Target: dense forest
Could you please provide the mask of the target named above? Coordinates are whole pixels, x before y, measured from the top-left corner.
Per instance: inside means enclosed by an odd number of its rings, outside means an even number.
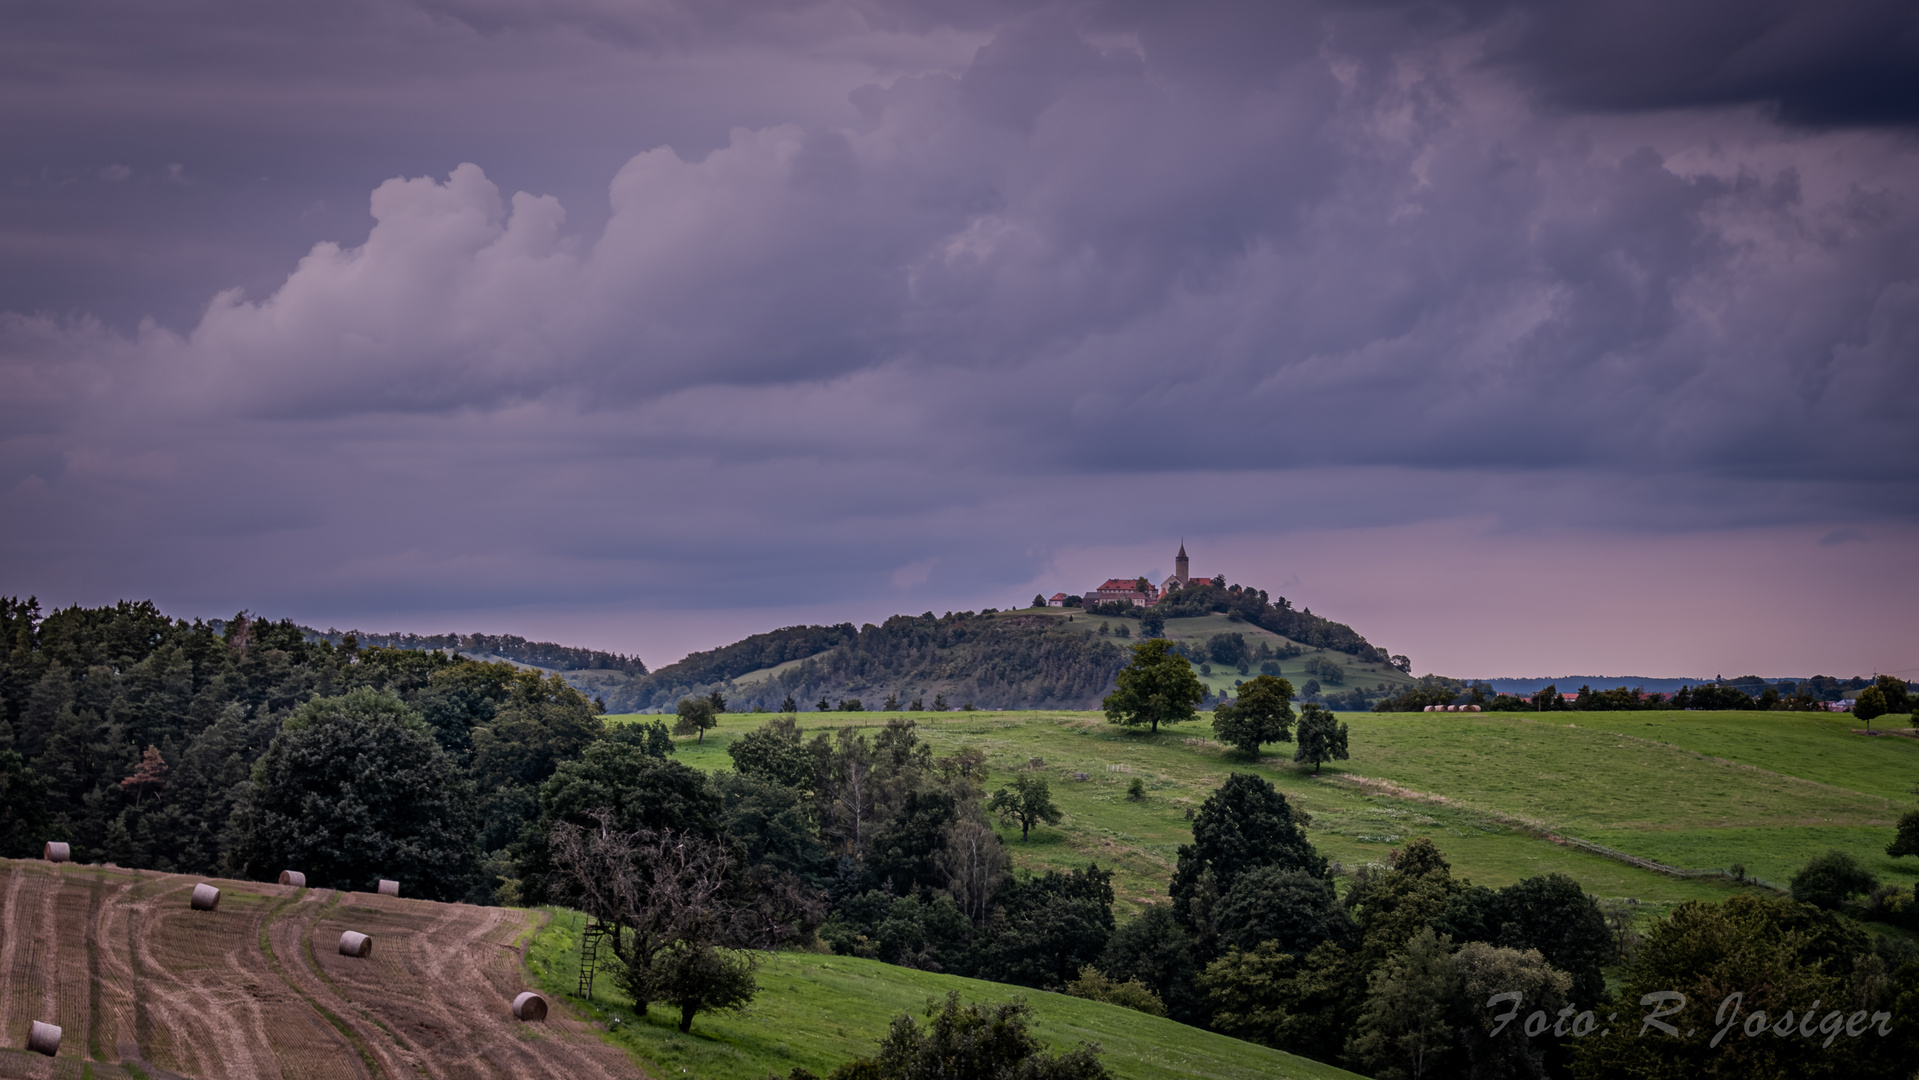
[[[807,707],[818,701],[861,700],[865,708],[877,707],[888,696],[930,704],[943,697],[953,708],[970,703],[982,708],[1096,708],[1123,662],[1121,650],[1087,625],[1049,616],[992,616],[963,612],[937,616],[930,612],[917,616],[893,616],[880,625],[789,628],[754,637],[659,669],[641,683],[640,708],[670,708],[682,697],[721,690],[732,695],[737,707],[779,709],[789,700]],[[801,661],[772,676],[734,689],[732,678],[793,660]]]
[[[46,839],[68,839],[82,859],[189,873],[271,876],[281,870],[248,858],[273,854],[274,798],[374,822],[344,848],[304,852],[311,865],[335,864],[344,878],[412,870],[420,895],[490,900],[508,849],[538,817],[537,786],[605,733],[598,706],[561,679],[503,662],[478,662],[437,650],[362,647],[350,633],[339,643],[312,639],[292,622],[239,617],[214,623],[170,619],[147,602],[41,613],[35,601],[0,600],[0,852],[27,855]],[[275,767],[289,769],[287,787],[271,792],[260,780]],[[274,754],[307,755],[298,770]],[[313,714],[321,701],[345,704]]]

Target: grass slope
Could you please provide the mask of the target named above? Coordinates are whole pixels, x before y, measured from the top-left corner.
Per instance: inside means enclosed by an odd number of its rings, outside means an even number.
[[[1182,1080],[1191,1076],[1225,1080],[1313,1080],[1356,1076],[1345,1070],[1115,1006],[1011,986],[919,971],[856,958],[790,952],[765,955],[756,976],[761,990],[747,1009],[737,1013],[714,1013],[697,1016],[690,1036],[677,1032],[677,1012],[656,1005],[646,1017],[635,1017],[629,1000],[603,974],[597,981],[592,1005],[577,999],[579,915],[555,909],[553,918],[530,943],[527,964],[545,992],[560,996],[614,1028],[611,1037],[651,1064],[656,1075],[697,1077],[701,1080],[757,1080],[802,1066],[822,1075],[851,1058],[871,1054],[896,1014],[921,1015],[928,1001],[958,990],[964,1000],[997,1002],[1023,995],[1034,1009],[1036,1034],[1057,1051],[1090,1041],[1102,1046],[1104,1063],[1122,1080]]]
[[[1896,816],[1913,803],[1903,790],[1919,777],[1919,740],[1852,736],[1845,723],[1813,713],[1348,714],[1353,760],[1328,765],[1318,778],[1278,756],[1251,763],[1211,741],[1208,719],[1152,736],[1111,726],[1096,712],[949,713],[912,716],[938,754],[969,743],[988,752],[990,790],[1037,756],[1067,820],[1022,844],[1015,829],[1002,829],[1018,867],[1030,870],[1082,866],[1092,859],[1114,870],[1121,917],[1164,894],[1180,846],[1192,837],[1186,816],[1233,770],[1264,775],[1313,817],[1309,835],[1320,849],[1348,866],[1377,860],[1412,836],[1432,836],[1462,876],[1494,887],[1553,870],[1567,872],[1598,896],[1634,898],[1661,906],[1691,898],[1720,899],[1737,888],[1725,882],[1671,878],[1542,839],[1547,834],[1569,835],[1674,865],[1706,869],[1743,863],[1753,875],[1779,882],[1827,846],[1850,851],[1882,878],[1908,877],[1919,867],[1884,856]],[[681,740],[680,759],[700,769],[729,768],[725,745],[766,718],[729,714],[701,745]],[[891,713],[800,713],[802,727],[826,731],[847,724],[881,726]],[[1135,803],[1124,796],[1135,776],[1145,779],[1148,798]]]

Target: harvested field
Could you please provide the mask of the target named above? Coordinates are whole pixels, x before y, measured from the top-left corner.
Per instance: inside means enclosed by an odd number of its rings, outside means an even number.
[[[512,998],[530,985],[519,946],[546,917],[543,913],[237,881],[212,881],[223,891],[218,911],[191,911],[189,900],[197,878],[105,867],[0,859],[0,1077],[196,1078],[315,1080],[418,1077],[487,1080],[532,1076],[606,1078],[642,1076],[636,1064],[558,1002],[543,1023],[525,1024],[512,1017]],[[51,1060],[24,1050],[31,1021],[51,1022],[65,1029],[59,1055]],[[367,960],[338,955],[337,941],[348,928],[372,935],[376,946]]]

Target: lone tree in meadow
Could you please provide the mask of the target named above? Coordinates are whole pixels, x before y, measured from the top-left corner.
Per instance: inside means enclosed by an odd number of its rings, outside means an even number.
[[[718,710],[709,698],[682,698],[677,707],[678,719],[674,728],[674,734],[697,734],[696,742],[703,744],[703,732],[718,725]]]
[[[682,1034],[690,1033],[694,1018],[700,1011],[737,1011],[748,1006],[759,988],[753,975],[754,961],[750,952],[719,947],[699,937],[687,937],[676,941],[662,950],[654,960],[651,973],[659,1000],[679,1010],[678,1029]]]
[[[1022,841],[1026,840],[1031,827],[1041,822],[1057,825],[1062,819],[1062,812],[1051,802],[1049,786],[1045,778],[1029,773],[1018,773],[1014,778],[1010,789],[1002,787],[986,803],[986,810],[1002,814],[1002,818],[1019,821],[1022,832]]]
[[[1213,727],[1220,741],[1256,758],[1263,743],[1292,741],[1291,726],[1294,716],[1290,703],[1295,690],[1289,680],[1268,675],[1261,675],[1240,685],[1238,700],[1215,709]]]
[[[1856,719],[1866,723],[1869,732],[1871,729],[1871,721],[1888,714],[1884,692],[1875,684],[1866,688],[1857,695],[1852,713]]]
[[[1184,656],[1172,651],[1172,643],[1164,638],[1147,640],[1131,646],[1133,657],[1117,677],[1117,689],[1102,700],[1103,709],[1110,722],[1128,726],[1147,725],[1156,735],[1158,725],[1191,721],[1197,714],[1195,706],[1204,699],[1206,691]]]
[[[1348,726],[1338,720],[1332,711],[1318,704],[1308,704],[1302,707],[1298,725],[1298,747],[1293,761],[1313,765],[1315,775],[1319,774],[1321,763],[1333,760],[1348,760]]]

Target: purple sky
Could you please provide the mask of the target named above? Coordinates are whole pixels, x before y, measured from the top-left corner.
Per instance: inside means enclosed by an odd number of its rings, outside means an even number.
[[[325,626],[509,632],[637,652],[653,665],[772,625],[1008,604],[1120,574],[1165,573],[1182,535],[1198,568],[1280,592],[1436,672],[1490,676],[1604,669],[1655,675],[1919,672],[1919,13],[1907,2],[1283,3],[481,0],[125,5],[80,1],[12,9],[0,55],[0,587],[57,604],[149,596],[179,615],[261,612]]]

